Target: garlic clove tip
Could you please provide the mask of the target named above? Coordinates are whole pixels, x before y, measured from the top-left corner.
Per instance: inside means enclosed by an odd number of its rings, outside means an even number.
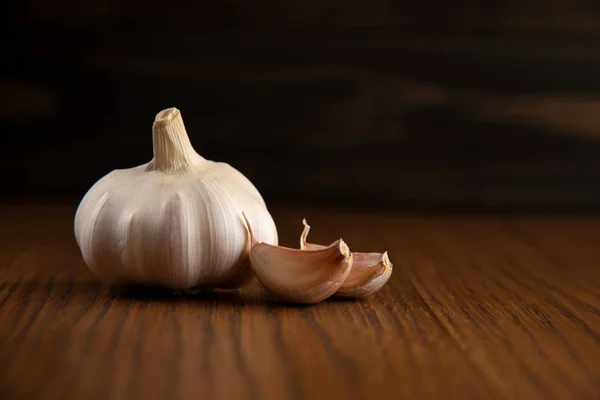
[[[300,249],[303,250],[311,251],[324,249],[328,247],[323,245],[315,244],[307,242],[307,237],[309,233],[311,228],[309,224],[307,222],[305,217],[302,222],[303,222],[304,228],[300,238]]]
[[[242,213],[244,224],[245,227],[248,235],[249,236],[250,246],[251,247],[258,243],[258,242],[255,235],[253,231],[250,223],[245,213],[245,212],[242,211]]]

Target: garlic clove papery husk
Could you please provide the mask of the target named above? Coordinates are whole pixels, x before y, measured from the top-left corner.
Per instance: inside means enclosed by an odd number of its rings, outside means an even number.
[[[361,253],[353,252],[353,266],[347,278],[342,284],[334,296],[353,298],[361,298],[369,296],[380,290],[390,278],[393,266],[388,257],[387,252],[382,253]]]
[[[373,294],[382,288],[389,279],[392,273],[393,265],[390,261],[387,252],[381,253],[363,253],[353,252],[353,261],[350,273],[335,294],[336,297],[359,298],[366,297]],[[306,242],[310,229],[310,225],[303,219],[304,228],[300,240],[300,250],[312,251],[322,249],[327,246]]]
[[[199,287],[228,288],[240,287],[254,275],[249,262],[247,232],[241,217],[243,210],[255,228],[256,237],[275,246],[278,242],[276,227],[259,192],[247,178],[228,164],[205,159],[195,152],[189,139],[179,110],[171,107],[157,114],[152,129],[154,157],[149,163],[132,168],[113,171],[98,181],[84,196],[76,212],[74,228],[77,242],[85,262],[98,277],[111,282],[131,282],[182,290]]]
[[[329,246],[319,250],[309,251],[295,249],[258,242],[254,234],[251,222],[246,221],[247,226],[251,240],[250,261],[259,282],[270,292],[285,300],[298,303],[311,304],[322,301],[334,294],[346,279],[350,271],[353,261],[352,253],[342,239],[336,241]]]

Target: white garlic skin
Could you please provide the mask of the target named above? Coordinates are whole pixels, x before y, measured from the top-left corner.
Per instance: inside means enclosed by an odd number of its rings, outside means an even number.
[[[101,179],[86,193],[77,210],[75,218],[75,236],[85,262],[94,274],[106,281],[115,282],[130,282],[182,290],[197,287],[233,288],[241,286],[253,276],[248,260],[249,240],[242,217],[243,211],[252,224],[258,241],[276,245],[278,240],[276,227],[259,192],[247,178],[228,164],[206,160],[194,151],[187,136],[179,110],[172,108],[158,113],[153,130],[155,158],[149,163],[133,168],[113,171]]]

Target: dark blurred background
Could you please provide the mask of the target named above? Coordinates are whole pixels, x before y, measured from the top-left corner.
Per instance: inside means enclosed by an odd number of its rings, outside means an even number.
[[[21,0],[1,4],[0,111],[2,141],[0,153],[1,197],[9,201],[77,201],[95,181],[112,169],[136,166],[152,159],[151,126],[156,112],[171,106],[180,108],[194,146],[205,158],[229,162],[253,181],[269,204],[368,206],[474,209],[491,208],[580,210],[600,208],[600,3],[596,1],[515,0],[502,2],[422,0],[417,2],[331,0],[292,2],[270,0],[202,2]]]

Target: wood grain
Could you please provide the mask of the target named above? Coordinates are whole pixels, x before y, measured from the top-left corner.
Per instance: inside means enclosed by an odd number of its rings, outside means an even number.
[[[394,213],[317,210],[274,210],[283,245],[296,246],[303,216],[309,219],[312,241],[327,243],[341,236],[356,251],[388,251],[395,267],[391,280],[377,295],[362,301],[327,301],[314,306],[300,307],[272,301],[256,286],[230,292],[177,296],[155,290],[105,286],[94,279],[83,264],[72,235],[73,207],[45,206],[7,206],[0,209],[0,399],[359,399],[486,398],[534,399],[590,399],[600,397],[600,252],[596,242],[600,234],[600,217],[553,217],[505,215],[481,216],[413,216]]]

